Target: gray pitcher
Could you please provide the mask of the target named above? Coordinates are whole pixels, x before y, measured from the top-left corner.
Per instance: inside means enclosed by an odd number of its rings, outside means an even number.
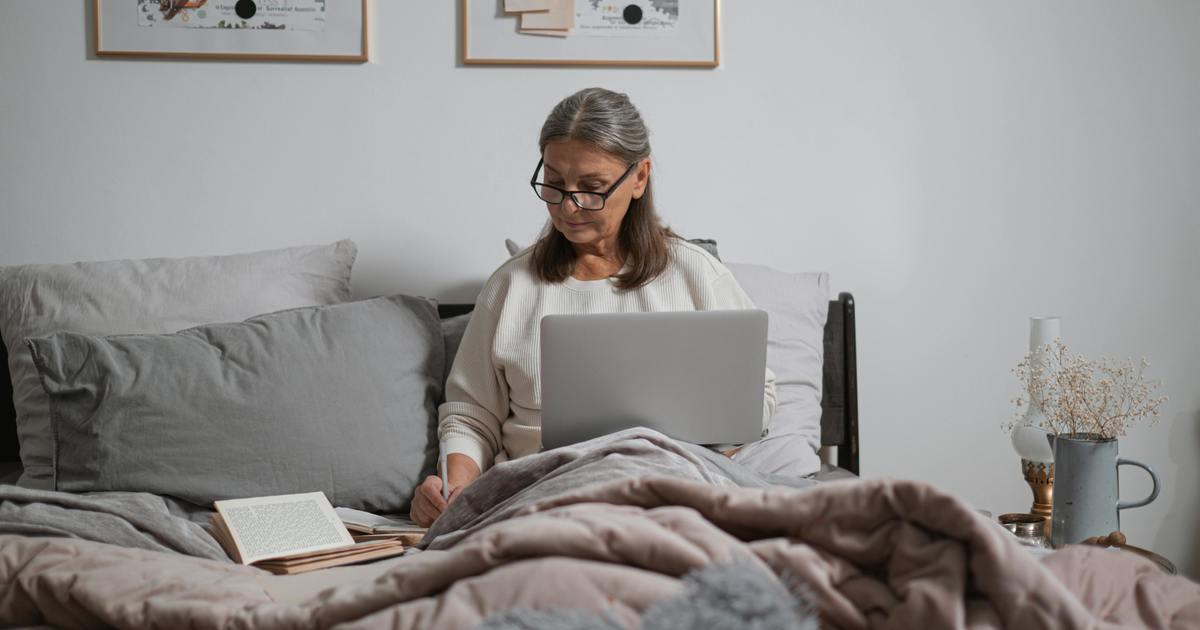
[[[1094,433],[1075,433],[1049,437],[1054,453],[1055,479],[1051,534],[1051,544],[1055,549],[1067,544],[1079,543],[1092,536],[1106,536],[1111,532],[1120,530],[1119,510],[1144,506],[1157,498],[1160,486],[1158,477],[1150,467],[1140,462],[1118,457],[1118,441],[1114,438],[1104,438]],[[1140,501],[1120,502],[1118,468],[1122,465],[1138,466],[1149,473],[1154,487],[1149,496]]]

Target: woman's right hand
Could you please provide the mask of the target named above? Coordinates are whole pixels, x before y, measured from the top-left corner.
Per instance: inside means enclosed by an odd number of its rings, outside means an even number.
[[[422,527],[430,527],[446,508],[450,502],[454,501],[464,488],[481,475],[479,468],[471,458],[459,453],[452,453],[447,458],[447,475],[449,483],[449,499],[443,499],[442,490],[442,478],[438,475],[430,475],[417,487],[410,510],[411,519]]]
[[[411,519],[422,527],[429,527],[444,510],[448,505],[448,500],[442,498],[442,481],[439,475],[430,475],[418,486],[413,499],[410,512]],[[456,489],[452,488],[455,493],[462,489]]]

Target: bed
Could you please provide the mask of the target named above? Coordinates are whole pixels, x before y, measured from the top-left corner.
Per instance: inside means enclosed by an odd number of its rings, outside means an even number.
[[[716,453],[640,428],[498,464],[465,490],[433,526],[419,547],[400,558],[294,576],[276,576],[231,562],[203,526],[211,512],[200,503],[149,492],[65,492],[0,485],[0,624],[75,627],[455,628],[614,627],[874,627],[1101,627],[1107,624],[1155,627],[1196,627],[1200,622],[1200,587],[1185,578],[1171,577],[1134,555],[1080,547],[1038,557],[964,503],[924,483],[887,479],[860,479],[854,299],[845,292],[830,302],[822,333],[820,443],[837,447],[837,468],[823,471],[822,480],[773,478]],[[300,308],[248,320],[258,335],[286,316],[308,322],[311,312],[353,312],[366,306],[334,304],[348,286],[348,263],[339,261],[340,287],[327,297],[331,305]],[[104,337],[116,344],[173,339],[182,333]],[[449,319],[469,311],[470,305],[439,305],[430,317]],[[0,423],[7,460],[16,456],[11,419]],[[241,329],[228,325],[203,329],[207,341]],[[12,410],[7,378],[0,378],[0,409]],[[212,286],[230,292],[224,274]]]

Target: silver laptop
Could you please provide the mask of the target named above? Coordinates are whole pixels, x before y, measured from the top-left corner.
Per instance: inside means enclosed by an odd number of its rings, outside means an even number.
[[[541,321],[542,441],[546,449],[572,444],[631,427],[644,426],[681,440],[698,444],[744,443],[758,439],[761,435],[768,317],[763,310],[731,310],[579,315],[546,315]]]

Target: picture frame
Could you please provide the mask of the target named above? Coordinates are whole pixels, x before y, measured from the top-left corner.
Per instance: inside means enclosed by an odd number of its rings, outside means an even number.
[[[98,57],[229,60],[344,62],[362,63],[369,60],[367,0],[330,0],[327,12],[324,0],[138,0],[92,0],[94,53]]]
[[[665,3],[675,10],[675,23],[670,25],[670,31],[659,36],[653,33],[638,33],[634,36],[595,36],[599,31],[580,32],[593,12],[602,8],[619,10],[624,5],[637,5],[640,16],[642,5],[653,4],[653,0],[575,0],[576,18],[580,23],[565,36],[554,37],[520,32],[519,14],[505,13],[505,0],[459,0],[461,59],[464,65],[551,65],[716,68],[720,63],[720,0],[681,0]]]

